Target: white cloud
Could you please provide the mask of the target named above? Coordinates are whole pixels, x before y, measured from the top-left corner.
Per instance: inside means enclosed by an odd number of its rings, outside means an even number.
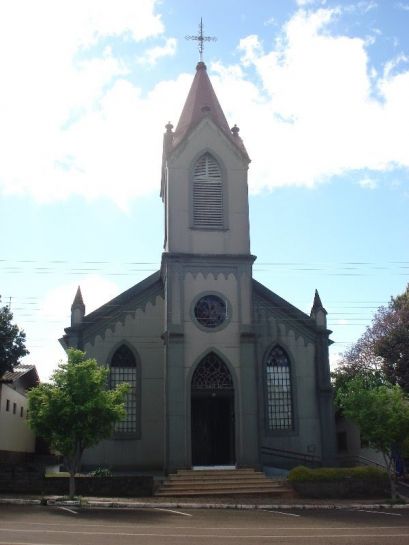
[[[325,3],[325,0],[296,0],[296,2],[297,6],[302,7],[309,5],[312,5],[318,3],[318,2]]]
[[[390,69],[374,81],[382,101],[373,99],[371,87],[374,75],[368,73],[368,57],[365,40],[343,36],[331,36],[327,31],[327,25],[340,14],[340,10],[320,9],[310,14],[301,10],[289,21],[274,49],[265,51],[256,35],[240,41],[243,67],[254,66],[262,83],[262,89],[246,82],[247,88],[238,97],[242,104],[237,103],[233,88],[237,89],[242,80],[225,70],[220,75],[222,92],[234,115],[242,130],[241,134],[253,160],[250,177],[253,190],[283,185],[302,185],[311,186],[331,176],[358,169],[381,171],[396,165],[409,167],[409,157],[405,151],[409,135],[409,106],[405,96],[409,96],[409,71],[393,73]]]
[[[64,197],[69,193],[97,195],[94,189],[98,182],[95,177],[99,169],[88,171],[82,157],[78,158],[72,145],[73,135],[81,124],[89,126],[98,116],[100,123],[93,126],[104,133],[86,134],[92,139],[86,144],[91,148],[93,139],[102,140],[110,134],[111,126],[104,121],[102,99],[109,97],[114,80],[126,78],[129,71],[122,61],[113,55],[109,47],[102,48],[102,40],[107,38],[140,41],[163,33],[163,25],[155,10],[156,0],[120,0],[114,3],[108,0],[85,0],[81,2],[14,0],[0,4],[0,69],[2,76],[0,91],[0,147],[3,153],[0,168],[0,185],[5,193],[30,193],[40,200],[51,200]],[[103,180],[101,194],[105,194],[107,180]],[[111,177],[110,183],[114,186],[116,179]],[[94,156],[87,157],[87,164]]]
[[[399,2],[395,5],[400,9],[405,11],[409,11],[409,4],[407,3]]]
[[[374,179],[370,178],[363,178],[358,182],[361,187],[365,189],[369,189],[372,190],[376,189],[378,184],[377,183]]]
[[[42,201],[60,199],[74,193],[88,198],[107,197],[125,209],[130,199],[158,190],[163,126],[169,120],[176,124],[194,74],[182,74],[173,81],[161,81],[146,93],[138,76],[143,68],[127,64],[115,51],[115,37],[135,43],[148,37],[159,37],[161,45],[148,48],[145,60],[152,63],[174,52],[175,42],[163,36],[164,28],[153,1],[124,0],[116,3],[89,0],[81,4],[49,1],[32,2],[17,0],[0,8],[0,68],[4,76],[0,90],[0,147],[2,154],[0,165],[0,185],[5,193],[27,193]],[[237,122],[251,158],[250,188],[253,192],[284,185],[313,186],[329,177],[353,170],[380,171],[398,166],[409,168],[407,145],[409,138],[409,71],[402,56],[387,63],[382,74],[369,69],[367,39],[330,34],[330,23],[343,14],[341,9],[299,9],[283,28],[272,47],[265,45],[256,34],[240,39],[241,60],[235,65],[227,66],[220,62],[212,66],[211,77],[230,124]],[[255,70],[258,79],[251,78]]]
[[[66,328],[69,324],[71,306],[79,284],[71,282],[52,289],[45,296],[40,309],[40,316],[44,318],[61,321]],[[118,286],[113,282],[101,276],[93,274],[81,278],[80,287],[86,309],[86,313],[88,314],[116,296],[119,292]]]
[[[163,46],[157,46],[147,50],[144,55],[138,58],[137,60],[140,64],[155,65],[160,58],[171,56],[175,56],[177,42],[175,38],[168,38]]]
[[[79,284],[71,282],[51,289],[45,295],[40,305],[38,315],[34,321],[34,325],[28,324],[25,330],[30,343],[30,354],[24,358],[24,362],[35,364],[42,380],[48,380],[51,374],[56,367],[58,362],[65,359],[65,353],[57,341],[62,335],[65,327],[70,326],[70,309]],[[115,283],[95,274],[81,277],[81,289],[87,314],[91,312],[114,297],[119,294],[119,288]]]

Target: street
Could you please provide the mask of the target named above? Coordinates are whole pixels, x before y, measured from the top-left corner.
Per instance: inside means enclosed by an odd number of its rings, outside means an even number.
[[[297,510],[289,511],[203,510],[167,509],[157,508],[130,510],[120,509],[91,509],[81,510],[75,507],[59,507],[0,505],[0,545],[129,545],[218,544],[225,543],[253,545],[271,543],[314,545],[321,543],[327,545],[335,544],[366,545],[382,544],[395,545],[409,544],[409,511],[404,509],[375,510]]]

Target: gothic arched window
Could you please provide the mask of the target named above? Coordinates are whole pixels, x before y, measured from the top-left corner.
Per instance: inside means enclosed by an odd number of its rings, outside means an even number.
[[[195,165],[193,173],[193,227],[204,228],[222,229],[224,227],[223,192],[222,176],[220,167],[217,161],[210,153],[206,152],[198,160]]]
[[[219,356],[213,352],[206,355],[197,367],[192,376],[192,390],[211,390],[215,391],[220,390],[233,390],[233,384],[232,377],[228,368]]]
[[[265,366],[265,377],[267,404],[267,427],[269,431],[278,430],[292,430],[294,421],[293,416],[292,390],[291,379],[290,361],[285,351],[279,346],[275,346],[268,355]]]
[[[115,432],[135,433],[137,429],[137,364],[135,356],[128,346],[123,344],[116,350],[111,359],[110,366],[110,384],[111,388],[115,388],[118,384],[127,383],[131,386],[126,398],[125,406],[126,410],[126,415],[125,419],[117,423],[115,427]]]

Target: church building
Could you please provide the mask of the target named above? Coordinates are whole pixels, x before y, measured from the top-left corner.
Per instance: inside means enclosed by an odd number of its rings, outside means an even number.
[[[83,464],[88,467],[102,466],[120,470],[159,470],[165,472],[196,466],[277,467],[286,468],[301,464],[332,465],[335,457],[335,427],[328,352],[330,342],[325,310],[316,291],[310,316],[305,314],[255,280],[251,274],[255,257],[250,250],[248,186],[247,178],[250,160],[236,124],[230,129],[208,76],[205,63],[200,61],[176,129],[169,123],[164,134],[161,183],[161,196],[164,207],[164,247],[160,270],[87,315],[79,288],[71,308],[71,325],[60,340],[64,348],[77,347],[109,369],[111,387],[125,381],[133,386],[127,398],[127,416],[117,426],[112,436],[84,453]]]

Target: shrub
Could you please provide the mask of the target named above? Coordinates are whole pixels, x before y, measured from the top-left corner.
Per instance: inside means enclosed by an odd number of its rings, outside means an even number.
[[[289,471],[288,480],[293,483],[315,481],[338,481],[355,479],[356,480],[387,480],[387,474],[386,470],[368,466],[363,466],[348,468],[321,468],[313,469],[303,466],[299,466]]]

